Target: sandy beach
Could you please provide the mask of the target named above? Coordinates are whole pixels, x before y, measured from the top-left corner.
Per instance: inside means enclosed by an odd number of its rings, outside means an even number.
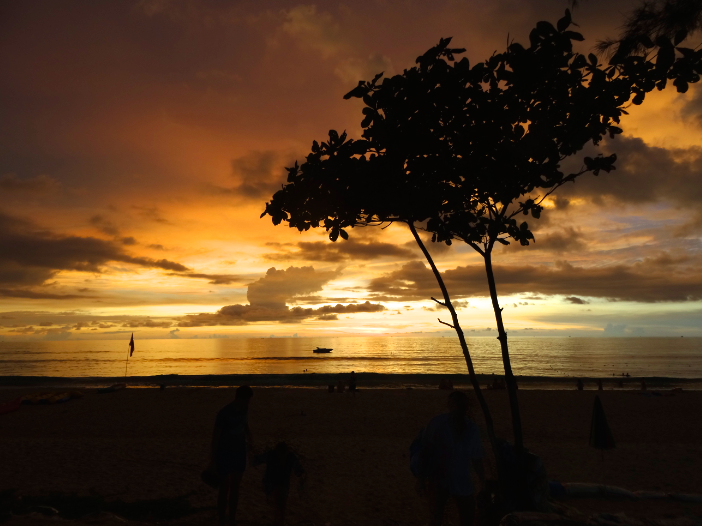
[[[234,398],[233,388],[171,388],[135,388],[101,395],[94,389],[83,389],[84,397],[61,404],[24,406],[16,412],[0,415],[0,491],[6,504],[12,491],[32,505],[54,505],[71,524],[120,524],[122,519],[102,510],[87,516],[79,509],[87,503],[121,503],[124,516],[161,524],[215,524],[215,492],[201,482],[198,475],[206,463],[212,427],[217,411]],[[434,415],[444,410],[447,392],[427,389],[363,389],[355,395],[326,392],[318,388],[257,388],[250,410],[250,423],[257,450],[284,438],[295,447],[309,476],[305,490],[300,495],[294,485],[288,505],[288,524],[331,525],[385,524],[420,525],[428,523],[424,502],[417,496],[408,466],[408,447],[417,432]],[[550,479],[611,485],[629,489],[690,493],[702,493],[702,421],[699,417],[702,392],[684,392],[669,396],[646,396],[637,391],[606,391],[599,393],[618,448],[603,455],[587,446],[594,391],[520,391],[525,440],[530,450],[543,458]],[[702,522],[702,504],[666,501],[569,500],[565,503],[586,512],[624,512],[631,517],[685,517]],[[242,525],[267,524],[273,519],[262,490],[263,467],[249,468],[244,477],[239,517]],[[500,436],[511,438],[506,392],[488,391],[486,395]],[[13,516],[7,524],[57,524],[56,520],[36,513]],[[0,403],[37,390],[30,388],[10,388],[0,391]],[[475,420],[482,426],[482,418],[476,403],[472,404]],[[65,509],[75,507],[73,518]],[[452,510],[447,519],[456,524]],[[150,506],[154,511],[151,517],[145,515]]]

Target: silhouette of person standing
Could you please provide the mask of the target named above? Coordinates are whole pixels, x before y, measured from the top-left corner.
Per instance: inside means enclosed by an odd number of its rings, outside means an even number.
[[[349,391],[353,393],[355,393],[356,389],[356,379],[355,372],[351,370],[351,374],[349,380]]]
[[[248,423],[248,413],[249,403],[254,394],[250,386],[239,386],[236,391],[235,400],[220,410],[217,416],[213,434],[211,450],[211,462],[215,467],[221,479],[218,498],[218,514],[220,526],[227,525],[227,506],[229,509],[229,524],[233,526],[235,522],[241,479],[246,466],[247,452],[247,444],[250,448],[252,441]]]
[[[441,526],[446,504],[450,497],[455,501],[458,508],[461,526],[469,526],[473,524],[475,512],[475,490],[472,479],[472,469],[476,472],[481,483],[484,484],[484,468],[482,458],[483,454],[478,426],[467,416],[468,400],[464,392],[454,391],[448,396],[448,412],[433,418],[422,433],[420,454],[421,476],[419,480],[419,488],[427,491],[432,515],[431,526]]]

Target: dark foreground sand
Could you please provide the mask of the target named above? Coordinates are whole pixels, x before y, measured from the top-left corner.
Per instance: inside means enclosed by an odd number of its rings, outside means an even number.
[[[143,500],[168,499],[165,503],[153,503],[154,509],[192,507],[192,513],[171,519],[159,511],[151,521],[163,524],[215,524],[215,492],[200,482],[199,473],[205,465],[215,414],[234,397],[234,389],[172,388],[164,389],[130,389],[105,395],[84,389],[85,398],[51,406],[23,406],[19,411],[0,416],[0,492],[12,489],[36,503],[78,504],[77,497],[92,497],[92,502],[124,502],[133,511]],[[393,524],[420,525],[428,523],[423,501],[417,497],[408,467],[408,446],[420,427],[444,408],[447,393],[436,390],[363,390],[355,395],[331,393],[318,389],[256,389],[250,412],[250,423],[258,449],[284,438],[295,446],[309,475],[305,493],[291,492],[288,524],[328,525]],[[587,446],[594,391],[520,391],[526,445],[546,462],[549,478],[567,482],[592,482],[639,490],[702,493],[702,392],[686,392],[664,397],[642,396],[639,392],[609,391],[599,393],[618,447],[601,455]],[[686,517],[702,519],[702,504],[657,501],[569,500],[567,504],[588,512],[625,512],[632,517]],[[262,467],[245,472],[239,516],[243,525],[268,524],[272,516],[261,489]],[[485,392],[495,420],[498,435],[511,438],[506,392]],[[64,523],[53,519],[44,519],[36,514],[12,517],[8,525]],[[121,524],[119,519],[104,513],[75,520],[76,524]],[[0,390],[0,402],[37,390]],[[476,403],[473,410],[477,423],[483,423]],[[73,499],[49,500],[56,493]]]

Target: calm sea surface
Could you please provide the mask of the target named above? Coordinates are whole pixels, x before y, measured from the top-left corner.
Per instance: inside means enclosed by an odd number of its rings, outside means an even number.
[[[147,376],[163,374],[198,375],[221,374],[291,374],[304,372],[336,373],[349,371],[400,374],[433,373],[466,373],[467,369],[456,338],[382,337],[333,337],[329,338],[304,338],[149,340],[137,340],[135,353],[129,361],[129,376]],[[509,340],[514,374],[533,376],[573,376],[596,377],[628,372],[632,376],[683,378],[702,378],[702,338],[558,338],[516,337]],[[124,374],[128,341],[0,342],[0,375],[83,377],[120,376]],[[498,341],[493,338],[474,338],[468,340],[476,371],[485,374],[503,374]],[[316,346],[333,348],[332,354],[312,354]]]

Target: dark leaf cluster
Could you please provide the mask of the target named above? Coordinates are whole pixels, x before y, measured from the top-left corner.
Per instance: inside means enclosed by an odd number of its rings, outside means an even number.
[[[671,42],[676,47],[689,36],[699,31],[702,26],[702,3],[698,0],[643,0],[637,7],[630,12],[618,38],[605,40],[598,43],[597,47],[601,52],[610,56],[617,55],[621,56],[636,55],[645,56],[651,53],[660,41]]]

